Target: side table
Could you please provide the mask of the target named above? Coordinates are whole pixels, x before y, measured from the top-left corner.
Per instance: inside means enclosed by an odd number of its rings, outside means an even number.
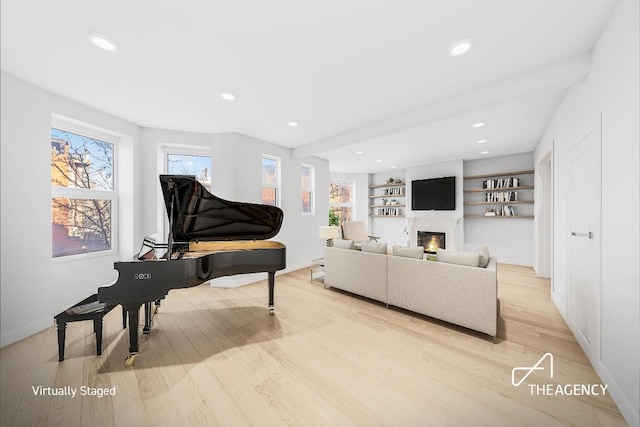
[[[320,271],[324,272],[324,267],[325,259],[323,258],[320,258],[312,260],[312,263],[310,271],[310,283],[313,282],[314,277],[314,273]]]

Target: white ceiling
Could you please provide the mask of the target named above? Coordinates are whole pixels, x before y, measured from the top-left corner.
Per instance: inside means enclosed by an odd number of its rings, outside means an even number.
[[[316,155],[330,160],[332,172],[377,172],[440,160],[481,157],[480,151],[487,150],[492,156],[533,150],[567,87],[583,79],[589,70],[589,55],[615,0],[327,0],[307,3],[299,0],[243,1],[192,0],[185,2],[162,0],[115,0],[104,2],[81,0],[1,0],[1,69],[53,92],[144,126],[208,133],[237,132],[291,148],[294,156]],[[119,46],[116,54],[99,50],[87,40],[91,32],[104,33]],[[474,46],[465,56],[451,57],[447,51],[459,39],[470,39]],[[219,98],[222,91],[232,91],[237,97],[232,103]],[[478,119],[488,123],[481,129],[470,128]],[[295,129],[286,124],[293,120],[300,122]],[[490,140],[480,146],[476,141],[480,138]]]

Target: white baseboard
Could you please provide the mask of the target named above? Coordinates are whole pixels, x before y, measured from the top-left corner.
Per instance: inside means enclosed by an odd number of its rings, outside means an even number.
[[[603,382],[603,383],[608,385],[608,391],[626,421],[631,426],[640,425],[640,415],[631,402],[621,389],[619,385],[602,362],[603,361],[598,361],[598,363],[592,363],[597,374]]]
[[[522,266],[531,267],[532,267],[532,264],[530,260],[512,259],[508,259],[498,258],[498,263]]]
[[[48,328],[54,324],[53,316],[46,316],[46,317],[13,330],[0,334],[0,347],[3,347],[42,331]]]
[[[635,409],[633,405],[627,397],[601,360],[591,360],[589,353],[585,351],[585,353],[596,373],[600,378],[603,384],[607,384],[609,393],[626,421],[630,425],[640,425],[640,415]],[[568,321],[566,307],[559,300],[553,292],[550,297],[575,337],[577,333],[571,327],[571,323]]]
[[[561,315],[567,324],[568,324],[566,314],[566,307],[564,306],[553,292],[551,292],[551,299],[552,301],[556,306]]]

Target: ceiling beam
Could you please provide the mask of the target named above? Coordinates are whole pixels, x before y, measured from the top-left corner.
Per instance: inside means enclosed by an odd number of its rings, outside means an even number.
[[[560,60],[456,95],[442,99],[422,107],[384,118],[350,130],[297,147],[291,150],[293,158],[302,158],[322,153],[334,149],[358,143],[362,141],[390,134],[474,111],[479,109],[497,105],[536,93],[564,89],[584,80],[590,71],[591,63],[591,53],[584,53]]]

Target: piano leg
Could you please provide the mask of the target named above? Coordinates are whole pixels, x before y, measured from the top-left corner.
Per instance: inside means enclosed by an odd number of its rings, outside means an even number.
[[[59,361],[64,361],[64,352],[66,332],[66,322],[63,320],[57,320],[58,345]]]
[[[274,315],[274,294],[275,276],[275,272],[269,272],[268,275],[269,297],[269,311],[270,315]]]
[[[154,312],[152,312],[151,306],[151,302],[146,302],[144,303],[145,315],[145,324],[143,328],[143,334],[148,334],[150,333],[150,329],[152,325],[153,316]]]
[[[132,366],[135,358],[137,356],[139,347],[138,346],[138,337],[139,315],[140,308],[143,303],[138,302],[134,303],[128,303],[124,304],[128,314],[129,332],[130,343],[129,352],[129,356],[125,360],[125,366]]]

